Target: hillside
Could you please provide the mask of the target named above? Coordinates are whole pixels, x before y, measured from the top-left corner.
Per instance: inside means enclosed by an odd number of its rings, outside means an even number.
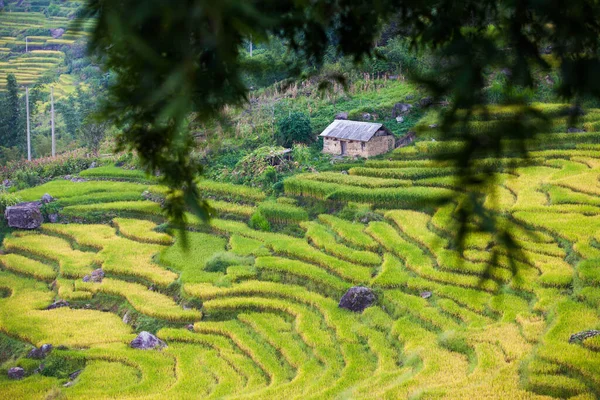
[[[17,382],[0,375],[0,393],[7,398],[185,398],[496,398],[500,399],[559,398],[593,399],[600,395],[598,337],[570,343],[571,334],[600,328],[598,278],[600,215],[600,148],[595,144],[596,132],[574,134],[548,133],[534,143],[530,159],[498,172],[496,190],[487,197],[486,207],[502,216],[521,250],[513,266],[502,247],[490,234],[468,234],[462,256],[450,241],[457,223],[456,202],[436,207],[429,200],[460,192],[452,177],[452,169],[432,156],[459,143],[423,141],[348,171],[299,174],[285,180],[283,196],[267,198],[260,189],[205,180],[198,184],[217,214],[206,227],[191,216],[186,248],[180,232],[165,227],[160,204],[166,189],[140,172],[105,166],[82,171],[83,183],[60,179],[15,193],[24,201],[38,200],[45,192],[57,198],[52,210],[60,214],[60,223],[45,223],[38,232],[6,231],[0,263],[2,346],[20,350],[4,360],[3,369],[21,365],[29,376]],[[355,285],[366,285],[377,294],[377,303],[358,314],[337,306],[342,294]],[[129,343],[142,330],[153,332],[168,345],[163,350],[143,351],[130,348]],[[48,343],[55,346],[39,374],[33,372],[41,362],[23,357],[31,347]],[[100,266],[106,275],[100,284],[81,279]],[[598,120],[596,110],[589,110],[585,122],[591,126]],[[66,300],[69,306],[46,310],[55,300]],[[78,377],[68,378],[76,370],[83,370]],[[498,250],[499,257],[491,259],[492,250]]]

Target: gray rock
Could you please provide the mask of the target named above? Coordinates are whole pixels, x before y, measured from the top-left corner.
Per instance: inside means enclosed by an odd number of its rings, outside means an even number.
[[[194,329],[194,325],[192,324],[188,324],[187,326],[186,324],[186,329],[190,331],[193,331]]]
[[[48,214],[47,218],[49,223],[57,223],[59,220],[59,215],[56,213],[51,213],[53,214]]]
[[[42,196],[41,201],[42,204],[47,204],[54,201],[54,198],[49,194],[47,193]]]
[[[585,132],[585,130],[583,129],[573,127],[569,127],[567,130],[567,133],[578,133]]]
[[[159,348],[157,349],[161,349],[167,346],[165,342],[159,339],[154,335],[146,331],[142,331],[135,339],[130,342],[130,347],[137,349],[145,350]]]
[[[88,282],[101,283],[105,275],[103,270],[101,269],[103,268],[99,268],[91,272],[91,274],[84,276],[83,280],[84,282]]]
[[[347,175],[349,174],[348,171],[344,170],[340,172],[342,173],[340,174]]]
[[[52,351],[53,347],[51,344],[45,344],[41,346],[42,347],[32,349],[27,355],[27,358],[36,359],[43,359]]]
[[[423,299],[427,299],[431,297],[432,296],[432,292],[428,291],[424,291],[420,293],[420,295]]]
[[[334,118],[334,119],[339,120],[348,120],[348,116],[349,116],[348,112],[341,112],[337,114],[336,114]]]
[[[58,300],[47,307],[47,310],[49,310],[64,307],[68,307],[71,305],[65,300]]]
[[[6,208],[5,213],[5,218],[7,219],[9,227],[21,229],[36,229],[40,227],[43,221],[43,217],[40,208],[40,202],[29,202],[27,203],[22,203]]]
[[[404,121],[404,117],[400,116],[396,117],[397,124],[398,123],[403,123]]]
[[[362,116],[362,120],[367,121],[371,120],[372,118],[371,114],[369,113],[363,113]]]
[[[90,165],[88,169],[92,169],[97,167],[97,164],[94,160]]]
[[[582,342],[587,339],[596,336],[600,335],[600,330],[588,330],[580,332],[570,335],[569,339],[569,343],[573,343]]]
[[[84,370],[80,369],[75,371],[69,375],[69,378],[71,381],[76,379],[82,372]]]
[[[50,32],[53,38],[55,39],[59,38],[65,33],[65,29],[61,28],[57,28],[55,29],[50,29]]]
[[[126,312],[123,317],[122,320],[123,323],[128,324],[131,322],[131,316],[129,311],[126,311]]]
[[[12,182],[9,180],[7,179],[2,182],[2,186],[3,186],[7,188],[11,187],[12,186]]]
[[[368,307],[374,304],[376,300],[376,296],[372,290],[368,288],[360,286],[356,286],[349,289],[340,300],[339,305],[340,308],[344,308],[350,310],[354,312],[361,312]]]
[[[423,97],[419,102],[420,107],[425,108],[431,106],[433,103],[433,99],[430,97]]]
[[[20,367],[13,367],[9,369],[7,374],[9,379],[15,380],[19,380],[23,378],[25,373],[24,369]]]
[[[393,106],[392,113],[392,117],[395,118],[399,116],[403,115],[407,113],[412,109],[412,105],[407,103],[397,103]]]
[[[432,124],[428,125],[429,128],[434,129],[438,127],[438,124]]]

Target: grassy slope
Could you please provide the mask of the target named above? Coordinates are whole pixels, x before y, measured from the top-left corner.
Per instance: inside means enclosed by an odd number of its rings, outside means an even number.
[[[0,300],[0,330],[22,342],[65,345],[67,350],[55,350],[53,358],[67,369],[74,358],[85,363],[84,371],[72,387],[63,387],[67,374],[52,366],[44,376],[32,375],[17,383],[0,376],[0,395],[30,399],[61,392],[70,398],[140,397],[181,398],[198,395],[217,397],[246,394],[254,398],[333,398],[341,395],[357,398],[445,397],[535,398],[540,396],[593,398],[598,395],[600,364],[597,339],[569,345],[569,334],[599,327],[600,213],[596,199],[600,192],[600,148],[588,146],[566,150],[537,152],[532,164],[500,176],[500,200],[490,204],[518,223],[512,230],[526,256],[518,260],[519,274],[513,277],[507,257],[498,258],[495,273],[483,279],[493,239],[486,235],[469,235],[463,259],[448,243],[454,224],[454,206],[410,210],[392,206],[421,188],[429,193],[454,190],[451,179],[436,168],[427,145],[393,153],[395,160],[373,163],[348,175],[297,176],[286,194],[307,202],[328,204],[325,194],[341,203],[360,200],[362,213],[370,203],[385,204],[388,208],[369,212],[381,219],[367,225],[331,216],[292,218],[286,223],[307,231],[304,238],[250,229],[248,213],[230,214],[243,203],[248,210],[273,209],[273,203],[246,187],[206,182],[201,185],[221,199],[218,209],[227,210],[208,227],[194,224],[200,231],[174,237],[175,245],[154,222],[161,216],[147,201],[123,201],[121,193],[141,193],[148,185],[109,181],[121,178],[121,172],[109,168],[94,172],[103,181],[50,183],[21,193],[29,199],[47,191],[66,204],[62,217],[109,221],[124,208],[136,218],[118,218],[110,225],[44,225],[42,233],[12,232],[4,241],[5,250],[16,255],[0,255],[0,287],[5,289]],[[378,304],[357,315],[336,306],[346,288],[357,284],[373,287],[378,294]],[[142,352],[126,347],[134,332],[149,326],[170,344],[166,350]],[[101,264],[108,276],[102,284],[84,284],[80,277]],[[92,309],[65,308],[40,311],[58,297],[69,300],[75,307],[90,303]],[[6,357],[2,369],[21,364],[30,374],[40,362]],[[375,170],[404,175],[402,180],[368,178]],[[110,386],[96,384],[97,376],[112,380]],[[420,291],[434,292],[430,299],[420,298]],[[154,185],[150,190],[157,196],[165,191]],[[56,277],[58,285],[51,287],[44,283]],[[192,322],[194,331],[183,328]]]

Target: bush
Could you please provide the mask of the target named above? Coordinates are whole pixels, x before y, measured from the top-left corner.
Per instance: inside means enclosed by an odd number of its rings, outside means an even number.
[[[310,119],[305,114],[297,112],[293,112],[288,117],[284,118],[278,122],[278,128],[276,136],[276,140],[278,144],[284,147],[291,147],[293,143],[311,143],[313,140]]]
[[[23,201],[21,198],[15,194],[11,193],[0,192],[0,214],[3,214],[6,208],[17,204]]]
[[[205,270],[211,272],[226,272],[227,268],[231,266],[252,265],[254,261],[252,257],[244,257],[228,252],[221,252],[217,253],[206,263]]]
[[[269,221],[259,212],[255,212],[252,216],[249,221],[249,226],[254,229],[262,231],[267,231],[267,232],[271,230],[271,227]]]
[[[24,160],[9,162],[4,166],[0,168],[0,182],[6,179],[12,180],[16,180],[15,185],[18,189],[34,186],[39,184],[43,181],[51,179],[58,176],[76,174],[83,170],[88,168],[93,161],[98,162],[97,158],[87,156],[83,150],[76,150],[71,152],[60,155],[54,158],[50,157],[36,159],[30,162]]]

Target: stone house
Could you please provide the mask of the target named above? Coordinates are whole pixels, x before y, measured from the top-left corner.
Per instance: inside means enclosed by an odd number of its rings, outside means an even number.
[[[375,123],[341,120],[334,120],[320,135],[323,139],[323,153],[347,156],[358,156],[366,158],[389,152],[395,148],[395,139],[391,132],[379,123]]]

